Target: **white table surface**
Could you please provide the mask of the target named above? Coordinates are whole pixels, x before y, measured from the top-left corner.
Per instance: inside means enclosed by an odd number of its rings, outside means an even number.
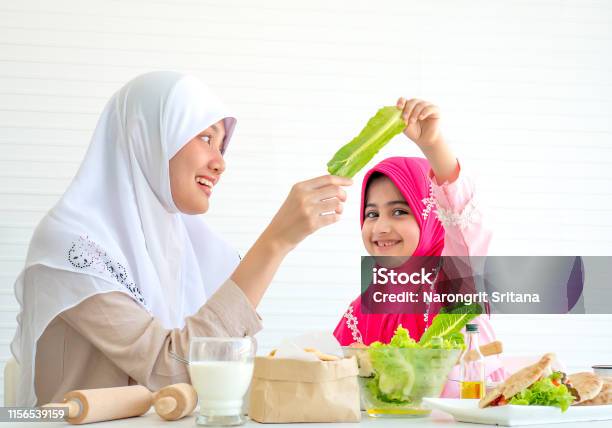
[[[362,419],[360,423],[321,423],[279,424],[260,424],[250,420],[242,427],[260,427],[281,428],[285,427],[298,428],[320,428],[327,427],[346,428],[358,426],[366,426],[370,428],[394,427],[439,428],[471,427],[475,428],[486,427],[495,427],[495,425],[472,424],[456,422],[450,415],[434,410],[430,416],[422,418],[373,418],[362,412]],[[88,424],[82,426],[87,427],[93,426],[102,428],[111,427],[121,427],[125,428],[144,427],[156,427],[177,428],[196,427],[195,418],[195,413],[178,421],[164,421],[152,410],[143,416],[132,418]],[[612,421],[606,421],[537,425],[528,425],[527,427],[535,428],[542,427],[576,428],[586,426],[590,428],[608,428],[612,427]],[[9,427],[22,428],[33,427],[46,428],[74,426],[64,422],[13,422],[11,423],[0,423],[0,427]]]

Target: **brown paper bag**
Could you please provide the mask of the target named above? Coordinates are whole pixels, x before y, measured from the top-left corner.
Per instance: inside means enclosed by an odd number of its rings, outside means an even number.
[[[341,359],[336,361],[306,361],[268,357],[256,357],[249,399],[249,417],[258,422],[269,423],[316,422],[358,422],[361,418],[360,410],[359,387],[357,378],[358,368],[355,357]]]

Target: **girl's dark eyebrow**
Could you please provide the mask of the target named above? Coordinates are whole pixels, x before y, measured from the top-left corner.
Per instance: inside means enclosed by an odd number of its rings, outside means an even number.
[[[409,207],[409,204],[406,202],[402,200],[397,200],[393,201],[390,201],[385,204],[385,205],[389,206],[399,204]],[[367,203],[365,206],[365,208],[372,207],[377,207],[377,205],[373,203]]]
[[[396,201],[391,201],[386,203],[387,206],[398,204],[400,204],[405,205],[409,207],[409,204],[406,202],[402,200],[394,200]]]

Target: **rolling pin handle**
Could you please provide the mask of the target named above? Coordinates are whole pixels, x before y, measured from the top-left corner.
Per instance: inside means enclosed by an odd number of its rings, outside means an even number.
[[[80,415],[81,411],[81,406],[79,402],[73,400],[69,400],[62,403],[49,403],[42,406],[43,407],[48,407],[63,408],[67,409],[67,418],[74,418]]]
[[[166,396],[155,400],[154,405],[156,413],[160,415],[160,416],[167,415],[176,409],[177,405],[177,401],[174,397]]]

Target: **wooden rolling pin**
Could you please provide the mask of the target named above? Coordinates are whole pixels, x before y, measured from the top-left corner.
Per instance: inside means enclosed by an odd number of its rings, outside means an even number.
[[[494,341],[479,347],[480,352],[483,356],[487,356],[499,354],[503,352],[503,346],[501,341]],[[465,359],[469,361],[477,359],[477,354],[475,350],[471,350],[465,355]]]
[[[192,413],[196,406],[198,401],[197,393],[191,384],[184,383],[180,383],[167,386],[155,393],[153,399],[154,407],[157,414],[165,420],[172,421],[180,419]]]
[[[150,409],[153,401],[153,393],[141,385],[128,386],[71,391],[65,394],[63,403],[49,403],[42,407],[62,407],[67,409],[68,414],[67,421],[72,424],[81,424],[125,418],[143,415]]]
[[[154,405],[156,413],[165,420],[177,420],[192,413],[197,404],[197,393],[190,384],[180,383],[164,387],[154,394],[142,385],[72,391],[64,395],[64,403],[49,403],[42,407],[62,407],[67,409],[68,414],[67,421],[72,424],[81,424],[119,419],[143,415]]]

